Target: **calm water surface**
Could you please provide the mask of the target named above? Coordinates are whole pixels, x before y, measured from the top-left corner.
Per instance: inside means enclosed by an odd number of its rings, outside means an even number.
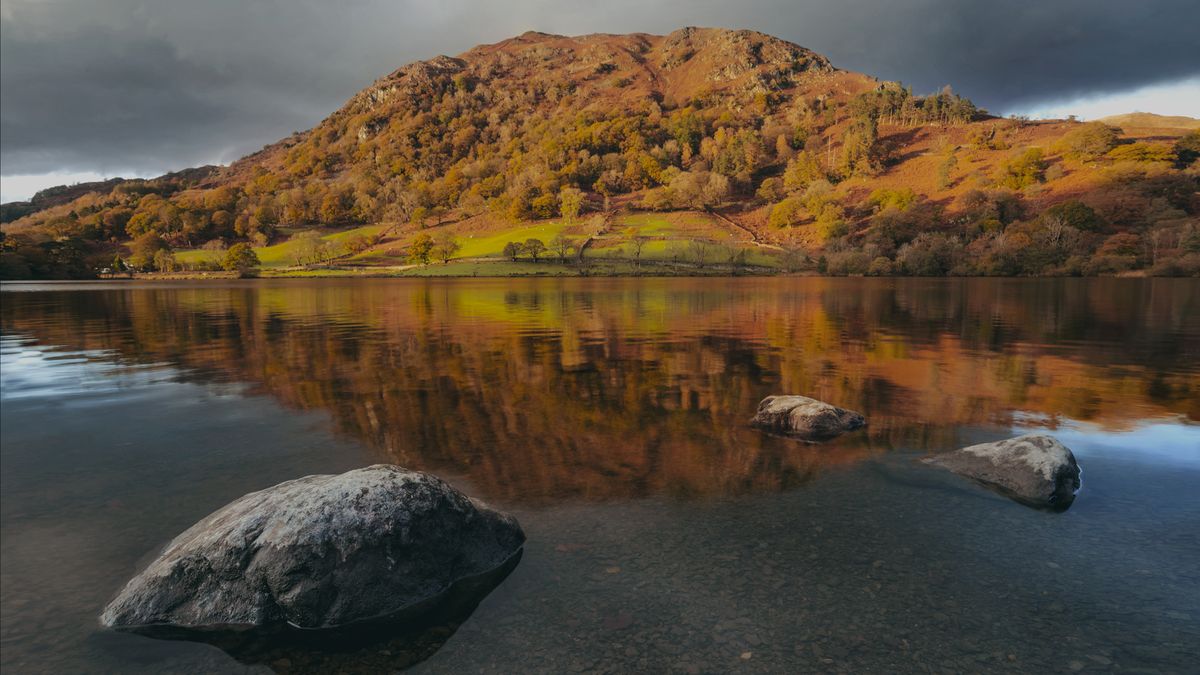
[[[1200,284],[1193,280],[868,280],[780,279],[633,280],[543,279],[4,285],[0,298],[2,584],[0,665],[5,672],[295,672],[415,670],[433,672],[1197,672],[1200,650]],[[104,604],[166,541],[211,511],[246,492],[305,474],[339,472],[379,461],[431,471],[520,518],[529,538],[520,566],[467,617],[436,628],[417,645],[389,641],[327,654],[280,650],[263,658],[238,660],[213,646],[103,633],[95,621]],[[1028,430],[1052,433],[1073,449],[1083,468],[1083,490],[1069,512],[1037,512],[913,461],[923,455]],[[745,425],[761,397],[780,392],[806,394],[865,412],[870,428],[824,445],[808,445],[760,434]]]

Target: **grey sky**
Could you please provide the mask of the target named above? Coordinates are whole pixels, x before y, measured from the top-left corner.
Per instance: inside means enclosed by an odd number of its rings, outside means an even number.
[[[412,60],[462,52],[480,42],[494,42],[530,29],[569,34],[596,32],[668,32],[685,24],[753,28],[788,39],[829,56],[837,66],[910,83],[920,92],[948,84],[994,112],[1035,110],[1050,103],[1200,77],[1200,52],[1194,30],[1200,23],[1200,4],[1194,0],[1109,1],[1105,0],[738,0],[734,1],[556,0],[391,0],[0,0],[0,173],[6,176],[59,172],[146,175],[208,162],[225,162],[292,132],[311,126],[372,80]],[[4,198],[20,197],[6,185]]]

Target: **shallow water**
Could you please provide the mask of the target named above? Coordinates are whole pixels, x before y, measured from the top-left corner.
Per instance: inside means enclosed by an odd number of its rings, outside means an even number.
[[[1196,672],[1200,636],[1200,283],[1190,280],[539,279],[535,280],[262,281],[221,284],[5,284],[0,299],[0,506],[2,521],[0,665],[7,672],[389,671],[418,660],[414,670],[433,672],[896,672],[1083,671]],[[209,512],[246,492],[305,474],[338,472],[379,461],[431,471],[520,518],[529,539],[522,561],[461,625],[448,625],[415,652],[388,642],[336,653],[279,652],[258,664],[243,664],[213,646],[101,632],[95,618],[105,603],[166,541]],[[1083,468],[1083,491],[1065,514],[1035,511],[912,460],[922,455],[1028,430],[1047,431],[1072,448]],[[763,435],[745,425],[760,398],[779,391],[810,395],[866,413],[870,428],[818,446]]]

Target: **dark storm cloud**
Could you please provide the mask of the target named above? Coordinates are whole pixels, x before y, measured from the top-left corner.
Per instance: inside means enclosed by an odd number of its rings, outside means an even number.
[[[778,35],[828,55],[838,66],[910,83],[921,92],[949,83],[987,108],[1004,113],[1037,103],[1175,80],[1200,73],[1195,27],[1200,24],[1200,4],[1194,0],[1096,1],[843,0],[683,2],[528,0],[481,1],[295,0],[4,0],[0,12],[0,161],[4,175],[60,170],[152,173],[205,162],[228,160],[318,121],[361,87],[405,62],[442,53],[453,54],[530,29],[572,34],[592,32],[667,32],[683,25],[747,27]]]

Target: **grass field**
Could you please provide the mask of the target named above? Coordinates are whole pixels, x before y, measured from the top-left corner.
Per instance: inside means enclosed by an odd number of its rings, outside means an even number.
[[[515,227],[497,223],[496,230],[459,234],[461,249],[450,263],[411,267],[403,256],[407,242],[415,233],[410,231],[354,256],[340,256],[332,266],[314,266],[303,269],[291,269],[306,243],[294,234],[288,241],[254,249],[262,264],[263,276],[363,276],[367,275],[436,276],[469,276],[622,275],[656,273],[685,274],[695,255],[688,245],[697,240],[707,244],[706,268],[728,266],[733,251],[740,251],[744,264],[770,268],[779,266],[778,254],[750,243],[746,234],[708,214],[696,212],[671,213],[635,213],[618,215],[606,233],[593,240],[587,251],[588,265],[561,264],[550,250],[539,263],[523,259],[516,262],[501,259],[506,244],[536,238],[548,246],[556,236],[567,232],[578,244],[585,238],[577,228],[556,220]],[[326,231],[319,239],[339,247],[355,236],[380,236],[388,227],[383,225],[372,225],[337,231]],[[175,252],[177,260],[186,266],[219,261],[224,252],[195,249]],[[640,267],[634,260],[630,231],[649,239],[643,245]]]
[[[566,223],[556,222],[550,222],[532,226],[522,227],[484,236],[470,236],[460,237],[462,247],[456,257],[465,258],[501,256],[506,244],[510,242],[523,242],[532,238],[538,238],[549,247],[551,241],[567,227]]]
[[[263,247],[253,247],[264,269],[290,266],[294,264],[297,255],[305,244],[299,237],[293,236],[290,240]],[[343,230],[328,232],[321,236],[320,240],[340,247],[352,238],[358,236],[374,236],[383,232],[387,226],[377,224]],[[219,261],[223,253],[218,251],[212,251],[200,249],[175,251],[177,261],[186,265],[192,265],[209,261]]]

